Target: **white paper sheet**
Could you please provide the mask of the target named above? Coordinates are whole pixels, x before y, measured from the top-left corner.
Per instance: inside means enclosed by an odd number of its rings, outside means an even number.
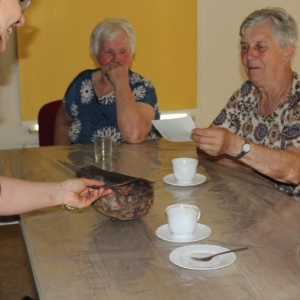
[[[178,118],[174,119],[158,120],[153,120],[152,122],[155,127],[160,133],[161,135],[170,141],[175,142],[180,142],[191,141],[190,134],[191,134],[191,130],[195,128],[196,127],[194,122],[192,118],[190,116],[188,117]]]

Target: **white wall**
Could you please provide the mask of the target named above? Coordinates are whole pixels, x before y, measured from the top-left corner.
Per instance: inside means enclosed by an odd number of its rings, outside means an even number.
[[[22,126],[21,119],[20,93],[19,86],[19,75],[16,46],[16,37],[15,33],[11,37],[11,39],[8,44],[8,50],[0,55],[0,69],[2,74],[0,75],[1,79],[0,88],[0,149],[6,149],[21,148],[26,144],[38,144],[38,134],[29,134],[27,126]]]
[[[198,114],[196,118],[196,125],[203,127],[208,126],[228,100],[231,95],[242,83],[246,79],[240,62],[239,53],[239,27],[244,18],[250,13],[255,10],[269,6],[278,6],[282,7],[292,14],[300,27],[300,0],[294,0],[198,0],[198,92]],[[22,126],[20,101],[18,67],[16,49],[16,40],[14,34],[8,45],[8,51],[0,55],[0,67],[4,77],[4,82],[0,83],[0,149],[6,149],[19,148],[24,146],[24,144],[34,145],[38,144],[38,138],[37,134],[29,134],[27,126]],[[293,70],[300,73],[300,54],[296,52],[293,61]],[[296,48],[300,48],[300,37]],[[184,63],[184,59],[179,63]]]

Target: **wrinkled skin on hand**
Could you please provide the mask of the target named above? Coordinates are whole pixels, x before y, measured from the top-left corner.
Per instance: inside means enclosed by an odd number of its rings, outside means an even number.
[[[237,147],[238,139],[242,138],[238,136],[229,131],[228,129],[215,127],[211,127],[202,129],[198,128],[192,130],[191,138],[195,143],[197,147],[206,153],[211,156],[218,156],[223,154],[227,154],[231,156],[236,156],[240,151],[240,146]]]

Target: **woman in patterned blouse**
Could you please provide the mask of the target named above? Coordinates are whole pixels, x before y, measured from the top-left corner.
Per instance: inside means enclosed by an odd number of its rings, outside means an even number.
[[[220,162],[236,166],[241,165],[247,166],[270,178],[277,188],[300,201],[300,82],[299,77],[291,68],[291,60],[295,50],[295,45],[298,35],[297,25],[293,17],[281,8],[268,8],[255,11],[246,18],[240,27],[241,45],[241,58],[244,68],[249,80],[245,82],[239,90],[234,93],[227,104],[209,128],[193,130],[192,137],[198,148],[198,152]]]
[[[91,34],[90,43],[90,50],[94,57],[101,67],[94,70],[85,70],[78,75],[69,86],[57,115],[54,139],[55,145],[77,143],[92,143],[94,135],[105,136],[111,136],[114,141],[125,141],[131,143],[140,143],[148,139],[154,139],[160,137],[152,125],[152,120],[160,118],[155,89],[151,82],[142,76],[129,70],[135,50],[135,35],[132,25],[124,19],[106,19],[97,25]]]

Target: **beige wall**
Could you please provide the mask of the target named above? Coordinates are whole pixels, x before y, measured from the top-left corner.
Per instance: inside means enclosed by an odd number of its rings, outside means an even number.
[[[300,26],[300,0],[253,0],[249,1],[243,0],[198,0],[198,109],[197,124],[200,126],[208,126],[213,119],[225,104],[231,95],[240,85],[245,79],[239,58],[239,41],[238,30],[241,22],[248,14],[254,10],[268,6],[280,6],[284,8],[292,14]],[[5,77],[5,83],[0,85],[0,149],[18,148],[23,146],[26,143],[37,143],[38,139],[36,134],[28,134],[27,127],[22,126],[21,119],[18,66],[16,52],[16,41],[10,41],[8,51],[0,56],[0,61],[1,69]],[[294,58],[293,67],[295,71],[300,73],[300,54],[298,49]],[[184,59],[179,63],[184,63]],[[299,48],[299,41],[297,47]]]
[[[246,80],[239,56],[239,29],[240,25],[246,16],[254,10],[264,8],[269,6],[273,7],[277,6],[286,9],[295,18],[300,31],[300,0],[253,0],[249,1],[243,0],[199,0],[198,15],[198,27],[199,31],[198,38],[198,112],[196,123],[199,127],[205,127],[209,125],[226,103],[235,90]],[[294,71],[300,73],[300,36],[298,39],[297,50],[292,63]]]

